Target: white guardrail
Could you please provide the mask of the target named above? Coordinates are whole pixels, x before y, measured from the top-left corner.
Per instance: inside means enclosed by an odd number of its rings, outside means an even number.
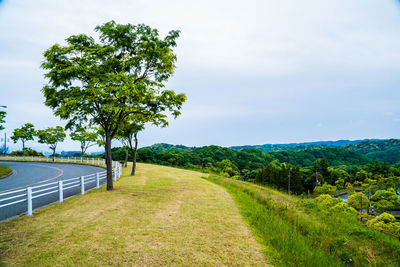
[[[107,176],[106,170],[88,175],[53,182],[45,183],[38,185],[25,187],[25,188],[7,191],[0,193],[0,221],[20,214],[25,213],[29,216],[33,216],[33,210],[55,202],[62,202],[65,198],[80,194],[84,195],[89,190],[100,187],[100,185],[105,184]],[[69,157],[65,158],[58,158],[53,162],[62,163],[69,163],[88,164],[101,166],[105,166],[105,160],[103,159]],[[38,162],[52,162],[52,158],[46,157],[28,157],[2,156],[0,160],[15,161]],[[119,162],[113,161],[112,164],[113,169],[112,170],[113,180],[116,181],[122,174],[122,166]],[[33,202],[37,199],[36,203]]]

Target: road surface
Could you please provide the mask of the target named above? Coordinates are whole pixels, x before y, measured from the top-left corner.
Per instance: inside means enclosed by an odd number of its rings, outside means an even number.
[[[28,186],[32,186],[82,176],[104,171],[104,168],[92,166],[84,165],[61,163],[33,162],[17,162],[1,161],[0,165],[7,166],[13,169],[13,174],[3,179],[0,179],[0,194],[6,192],[17,189],[22,189]],[[0,221],[17,215],[26,212],[26,202],[22,202],[11,206],[0,208]],[[57,201],[58,195],[54,194],[36,199],[34,199],[33,204],[34,209],[48,204]],[[73,195],[79,193],[80,188],[74,188],[64,192],[65,198]],[[90,185],[92,186],[85,188],[88,189],[93,188],[95,184]]]

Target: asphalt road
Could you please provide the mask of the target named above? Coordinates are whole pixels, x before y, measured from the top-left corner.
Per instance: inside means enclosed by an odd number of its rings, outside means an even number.
[[[16,189],[22,189],[28,186],[32,186],[82,176],[104,171],[104,168],[92,166],[84,165],[60,163],[34,162],[17,162],[1,161],[0,165],[7,166],[13,169],[13,174],[3,179],[0,179],[0,193],[7,192]],[[11,206],[0,208],[0,221],[17,215],[26,212],[26,202],[22,202]],[[55,194],[42,197],[33,200],[33,208],[35,209],[53,202],[57,201],[59,195]],[[79,187],[65,190],[64,194],[64,198],[80,193]],[[95,183],[85,186],[86,190],[95,187]]]

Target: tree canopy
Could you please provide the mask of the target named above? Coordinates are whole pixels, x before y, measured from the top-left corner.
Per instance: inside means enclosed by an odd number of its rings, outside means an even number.
[[[39,139],[38,142],[43,144],[47,144],[52,151],[52,155],[53,159],[54,162],[55,151],[58,144],[60,142],[64,141],[66,135],[64,131],[64,127],[59,126],[54,127],[56,128],[50,127],[44,130],[39,130],[37,131],[37,135]]]
[[[11,138],[15,144],[18,140],[21,140],[22,144],[22,153],[24,157],[25,155],[25,143],[28,141],[34,140],[34,136],[36,135],[36,132],[33,124],[29,123],[25,123],[21,128],[18,128],[14,129],[13,134],[11,137]]]
[[[72,140],[81,142],[80,143],[81,151],[81,155],[83,156],[88,148],[94,145],[96,145],[97,135],[97,133],[95,132],[86,131],[86,129],[82,127],[80,127],[75,130],[76,131],[71,132],[70,136]]]

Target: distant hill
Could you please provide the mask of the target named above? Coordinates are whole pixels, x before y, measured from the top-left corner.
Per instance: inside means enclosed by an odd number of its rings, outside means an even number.
[[[235,146],[229,147],[235,150],[238,150],[246,148],[253,148],[258,149],[264,152],[268,152],[289,151],[287,150],[297,151],[307,149],[315,149],[331,147],[343,147],[343,146],[356,144],[367,141],[384,141],[379,139],[366,139],[362,140],[349,140],[327,141],[306,142],[300,143],[276,144],[252,145]]]
[[[355,152],[363,155],[375,160],[387,161],[388,163],[392,164],[400,162],[400,139],[390,139],[388,140],[379,140],[381,141],[371,140],[365,141],[354,144],[348,144],[341,147],[341,148]]]
[[[296,151],[306,150],[310,153],[310,150],[316,150],[328,148],[337,148],[357,153],[373,160],[385,161],[391,164],[400,163],[400,139],[367,139],[363,140],[349,140],[327,141],[308,142],[300,143],[276,144],[253,145],[233,146],[229,148],[238,151],[245,149],[255,149],[260,150],[265,153],[273,152]],[[182,151],[182,152],[189,151],[193,151],[200,148],[196,147],[189,147],[182,145],[174,145],[163,143],[159,144],[155,144],[148,147],[157,152]],[[354,155],[350,156],[354,158]],[[307,165],[306,163],[301,165]]]
[[[143,148],[150,148],[154,151],[156,152],[169,151],[190,151],[196,148],[194,147],[187,147],[183,145],[175,145],[164,143],[159,143]]]

